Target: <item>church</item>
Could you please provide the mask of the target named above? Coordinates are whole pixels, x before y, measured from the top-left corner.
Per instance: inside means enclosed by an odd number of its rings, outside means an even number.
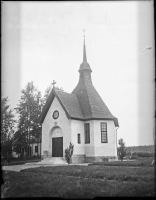
[[[49,158],[57,157],[61,158],[65,161],[65,149],[69,146],[70,142],[74,145],[74,149],[72,159],[72,163],[85,163],[100,162],[106,159],[117,159],[117,128],[119,127],[118,120],[115,116],[113,116],[108,108],[98,93],[93,85],[91,75],[92,71],[87,59],[86,52],[85,39],[84,37],[83,56],[83,61],[80,66],[78,71],[79,73],[79,80],[77,85],[70,94],[59,90],[54,87],[53,88],[42,111],[40,118],[40,122],[42,125],[42,160]]]

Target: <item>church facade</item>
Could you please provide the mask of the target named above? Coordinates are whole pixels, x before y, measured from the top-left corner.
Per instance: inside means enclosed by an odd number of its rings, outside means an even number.
[[[40,122],[42,123],[42,159],[56,157],[60,157],[65,159],[65,149],[69,147],[70,141],[74,146],[74,150],[72,158],[72,163],[79,163],[101,161],[111,158],[117,158],[117,132],[116,130],[119,126],[117,118],[113,116],[100,96],[94,87],[92,82],[91,73],[92,71],[87,61],[86,52],[85,41],[84,39],[83,56],[83,61],[79,69],[79,81],[72,93],[67,93],[53,88],[42,111],[40,118]]]

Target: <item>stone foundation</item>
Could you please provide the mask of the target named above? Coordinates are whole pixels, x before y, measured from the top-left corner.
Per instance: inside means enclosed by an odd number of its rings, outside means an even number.
[[[44,158],[44,155],[41,155],[41,160],[45,159]]]
[[[113,160],[115,160],[118,158],[115,156],[103,156],[91,157],[87,157],[84,155],[74,155],[73,154],[71,163],[75,164],[80,163],[86,163],[101,162]],[[47,158],[52,158],[52,156],[50,155],[41,155],[41,160],[43,160]],[[65,159],[64,156],[62,159],[66,160]]]
[[[99,156],[95,157],[86,157],[85,162],[87,163],[100,162],[109,161],[109,159],[117,159],[117,157],[115,156]]]
[[[73,155],[72,158],[72,162],[73,164],[80,163],[85,163],[85,155]]]
[[[46,158],[52,158],[52,155],[44,154],[45,155],[41,155],[41,160],[45,159]]]

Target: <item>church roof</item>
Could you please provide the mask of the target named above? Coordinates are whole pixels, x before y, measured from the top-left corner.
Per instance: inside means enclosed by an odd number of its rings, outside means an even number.
[[[56,92],[58,99],[59,97],[60,102],[64,108],[71,118],[85,119],[84,118],[81,108],[81,107],[79,103],[79,101],[77,97],[77,95],[64,92],[56,90],[55,89],[55,94]]]
[[[84,41],[83,62],[80,66],[79,72],[80,74],[80,76],[78,84],[72,93],[77,95],[78,98],[83,112],[84,117],[86,120],[89,119],[112,119],[117,127],[119,126],[118,121],[118,119],[112,115],[112,114],[92,84],[91,73],[90,65],[88,63],[88,67],[83,67],[81,66],[85,66],[87,61],[86,56],[85,39]]]
[[[77,97],[77,95],[68,93],[63,91],[58,90],[53,88],[53,89],[50,94],[44,107],[43,108],[40,118],[40,123],[44,123],[43,122],[50,107],[52,102],[53,102],[55,95],[56,97],[62,106],[68,118],[83,120],[84,118],[79,101]]]
[[[93,118],[115,118],[111,113],[106,105],[103,101],[102,99],[94,87],[91,81],[83,80],[82,81],[81,80],[75,89],[74,89],[72,93],[77,95],[80,102],[81,107],[83,111],[84,116],[86,119]]]
[[[85,40],[84,39],[83,56],[83,61],[81,65],[79,70],[80,76],[79,81],[76,87],[71,94],[59,90],[53,89],[50,94],[45,105],[41,114],[40,122],[42,123],[43,122],[45,117],[54,98],[56,96],[65,111],[68,118],[83,120],[113,120],[115,124],[116,128],[117,127],[119,126],[118,121],[118,119],[112,115],[112,114],[92,84],[91,75],[92,70],[91,70],[90,66],[87,61],[85,44]]]

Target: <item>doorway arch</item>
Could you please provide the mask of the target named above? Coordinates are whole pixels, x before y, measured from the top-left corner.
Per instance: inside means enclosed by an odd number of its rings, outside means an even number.
[[[53,127],[50,132],[49,137],[49,151],[51,152],[51,156],[54,157],[63,157],[63,133],[61,128],[57,126],[58,127]]]

